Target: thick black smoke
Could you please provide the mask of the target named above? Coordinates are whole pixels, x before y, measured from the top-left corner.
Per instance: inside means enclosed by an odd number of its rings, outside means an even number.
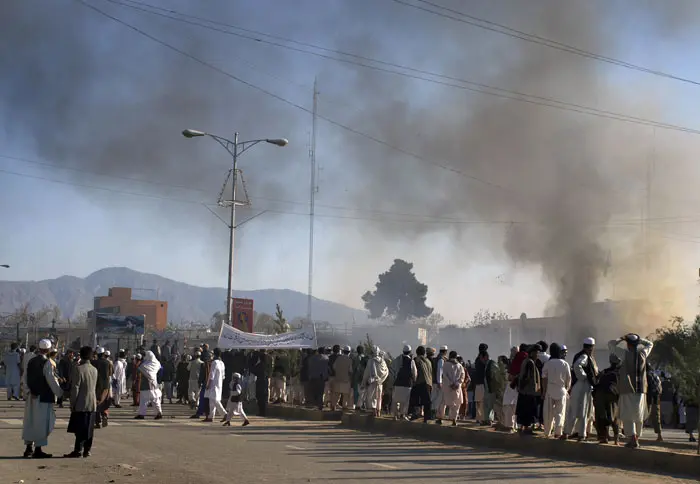
[[[458,224],[369,224],[361,240],[412,240],[427,233],[448,233],[465,246],[458,249],[467,255],[478,247],[502,245],[510,258],[521,265],[537,267],[552,290],[555,309],[568,314],[581,335],[593,327],[586,309],[596,298],[613,261],[610,250],[635,246],[634,234],[609,228],[612,220],[638,216],[638,191],[644,187],[644,164],[651,153],[679,142],[650,128],[458,90],[352,66],[341,65],[142,14],[103,1],[86,0],[188,52],[310,108],[310,94],[288,84],[283,85],[241,62],[241,57],[280,77],[308,84],[318,74],[322,82],[322,114],[464,174],[442,169],[323,123],[325,202],[444,218],[482,219],[501,229],[496,233]],[[217,148],[181,139],[178,133],[187,126],[221,132],[241,126],[253,136],[284,136],[295,140],[296,147],[248,170],[254,194],[297,200],[305,197],[308,114],[236,83],[71,1],[7,0],[0,6],[0,111],[10,134],[29,135],[40,155],[56,163],[212,190],[210,195],[186,195],[195,199],[214,199],[228,160]],[[347,2],[302,2],[292,8],[285,2],[208,2],[195,14],[252,27],[504,88],[654,118],[665,116],[659,81],[652,77],[475,28],[385,0]],[[445,1],[441,4],[608,55],[624,57],[635,39],[635,22],[643,22],[650,36],[687,35],[688,19],[696,15],[689,2],[588,2],[553,0],[527,1]],[[155,193],[183,195],[182,191],[152,187]],[[160,3],[184,11],[189,2]],[[680,160],[685,156],[676,150],[666,156]],[[655,182],[665,192],[666,177]]]

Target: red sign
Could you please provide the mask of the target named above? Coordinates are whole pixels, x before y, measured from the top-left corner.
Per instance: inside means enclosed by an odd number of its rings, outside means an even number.
[[[247,299],[233,298],[232,303],[233,307],[232,318],[232,326],[239,330],[251,333],[253,332],[254,318],[254,301],[251,299]]]

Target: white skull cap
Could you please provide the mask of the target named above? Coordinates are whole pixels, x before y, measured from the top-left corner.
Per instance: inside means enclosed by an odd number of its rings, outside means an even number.
[[[440,347],[441,352],[442,351],[446,351],[448,350],[448,346],[446,345],[444,345]]]
[[[46,350],[50,349],[52,346],[52,344],[50,340],[48,339],[44,339],[40,340],[38,345],[39,349]]]
[[[589,338],[585,338],[583,344],[586,345],[595,345],[595,339],[591,337],[587,337]]]
[[[99,345],[96,350],[96,353],[99,354],[103,354],[105,351],[103,347],[99,347]]]
[[[348,345],[346,345],[343,349],[343,351],[348,352],[352,351],[351,347]]]
[[[406,344],[403,348],[403,352],[410,352],[412,351],[412,347],[410,345]]]

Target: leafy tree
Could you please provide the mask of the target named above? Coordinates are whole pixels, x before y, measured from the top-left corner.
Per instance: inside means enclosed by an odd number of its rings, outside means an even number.
[[[413,264],[400,259],[395,259],[389,270],[379,275],[374,292],[367,291],[362,297],[365,309],[368,309],[371,319],[378,319],[385,315],[392,317],[396,323],[404,323],[410,318],[424,318],[431,314],[434,310],[425,304],[428,287],[417,280],[415,275],[412,271]]]
[[[491,324],[492,320],[505,320],[510,319],[510,316],[506,313],[502,311],[493,312],[487,309],[481,309],[474,314],[471,321],[466,325],[469,327],[483,327],[487,326]]]
[[[283,312],[279,304],[276,304],[276,312],[275,316],[273,320],[274,322],[274,334],[280,334],[285,333],[289,331],[289,325],[286,319],[283,314]]]
[[[650,355],[651,362],[659,368],[663,369],[672,376],[672,381],[687,404],[699,404],[700,388],[700,315],[698,315],[692,323],[686,323],[682,317],[675,316],[670,319],[670,325],[656,330],[654,337],[654,348]]]

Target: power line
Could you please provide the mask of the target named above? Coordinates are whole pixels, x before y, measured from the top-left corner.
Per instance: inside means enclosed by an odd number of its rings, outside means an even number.
[[[179,22],[261,43],[334,61],[358,66],[373,70],[485,95],[546,107],[641,125],[696,134],[700,134],[700,130],[683,126],[625,114],[555,99],[501,88],[487,84],[403,65],[370,57],[328,48],[279,36],[240,27],[222,22],[191,15],[133,0],[105,0],[111,3]],[[367,64],[361,62],[331,56],[235,32],[188,20],[188,18],[279,40],[331,53],[437,78],[433,79]],[[185,18],[179,18],[136,6],[141,5],[173,14]]]
[[[190,59],[195,62],[232,79],[242,84],[307,113],[312,114],[311,110],[257,85],[241,78],[217,66],[199,58],[152,35],[122,20],[107,13],[83,0],[74,0],[101,15],[106,17],[171,50]],[[502,186],[465,173],[454,168],[426,158],[382,140],[374,136],[343,124],[319,113],[318,118],[356,135],[366,138],[386,147],[402,153],[415,159],[441,168],[472,180],[500,189],[510,190]]]
[[[460,18],[401,0],[391,0],[396,3],[445,18],[528,42],[546,46],[555,49],[580,56],[657,76],[690,84],[700,86],[700,82],[692,79],[638,65],[614,58],[595,53],[561,42],[537,35],[524,32],[501,24],[468,14],[425,0],[415,0],[421,3],[459,16]]]
[[[382,218],[329,214],[316,214],[316,216],[329,219],[366,221],[386,223],[402,223],[438,225],[489,225],[498,226],[531,225],[541,226],[547,224],[542,221],[513,221],[477,219],[470,220],[414,214],[368,210],[377,214],[393,216],[395,218],[381,217]],[[0,173],[53,183],[96,190],[123,195],[127,195],[159,200],[190,204],[217,208],[216,204],[196,200],[137,192],[83,183],[61,180],[2,169],[0,169]],[[627,221],[622,220],[605,222],[606,223],[590,221],[590,225],[597,225],[624,228],[638,226],[642,219],[631,219]],[[308,212],[298,212],[264,208],[265,212],[287,215],[295,215],[308,217]],[[698,223],[700,219],[686,220],[673,220],[658,218],[649,220],[653,223]],[[327,205],[326,208],[331,208],[360,211],[364,209],[357,209]],[[288,203],[287,199],[278,201]],[[417,217],[431,217],[429,218],[415,218]],[[266,199],[271,202],[275,199]]]
[[[149,179],[131,177],[82,168],[62,165],[54,162],[40,161],[24,157],[4,154],[0,154],[0,158],[39,166],[52,169],[70,171],[78,173],[98,176],[120,180],[170,188],[194,191],[205,193],[211,193],[211,189],[165,182]],[[389,211],[367,208],[315,203],[318,207],[344,211],[353,211],[395,216],[415,216],[418,214],[412,213]],[[308,205],[308,200],[295,200],[255,196],[250,196],[252,200],[301,205]],[[672,201],[696,204],[700,203],[697,199],[690,199],[671,197],[661,194],[655,194],[655,197]],[[691,215],[686,216],[660,217],[661,220],[678,219],[688,219]],[[627,191],[617,190],[621,194],[627,196]],[[452,218],[438,217],[444,221]],[[435,215],[423,215],[434,219]],[[656,220],[650,217],[651,221]]]
[[[121,180],[172,188],[188,190],[206,193],[211,193],[210,189],[168,183],[146,179],[110,174],[98,171],[59,165],[54,163],[43,162],[22,157],[13,156],[0,154],[0,158],[32,164],[53,169],[63,170]],[[349,211],[364,212],[382,215],[413,217],[417,216],[448,221],[455,221],[460,222],[460,219],[445,217],[438,217],[431,215],[422,215],[413,213],[397,212],[374,209],[325,204],[317,204],[318,207],[336,210]],[[309,201],[301,200],[293,200],[254,196],[250,199],[277,203],[307,205]],[[4,172],[17,175],[22,175],[22,174],[5,170]],[[37,177],[40,179],[51,180],[39,177]],[[24,176],[30,177],[33,175],[25,175]],[[506,224],[511,222],[501,222]]]
[[[307,113],[312,113],[309,109],[271,92],[252,83],[245,81],[214,65],[200,59],[155,37],[148,33],[87,3],[83,0],[76,0],[82,4],[148,38],[217,72],[262,92],[291,106],[295,107]],[[318,117],[329,123],[355,134],[371,140],[423,162],[430,164],[472,180],[500,189],[518,194],[512,189],[466,173],[445,164],[428,159],[407,150],[400,148],[369,134],[365,133],[336,121],[320,113]],[[661,128],[678,130],[693,133],[700,133],[700,131],[684,127],[658,123],[640,118],[636,120],[631,117],[622,118],[612,117],[621,121],[647,125],[655,125]],[[131,6],[115,0],[107,0],[107,1],[161,16],[161,14]],[[536,101],[514,98],[514,99],[535,104],[544,104]],[[549,105],[561,109],[577,111],[576,109]],[[602,111],[600,117],[610,117]],[[579,111],[591,115],[598,115],[591,112]],[[485,93],[504,97],[503,95],[483,92]],[[182,20],[166,16],[165,17],[175,20]],[[211,27],[194,24],[206,28]],[[346,55],[355,55],[353,54],[342,53]],[[431,80],[429,82],[440,82]]]
[[[79,3],[101,15],[112,20],[165,47],[196,62],[197,63],[234,80],[304,112],[311,114],[311,110],[259,86],[243,79],[217,66],[199,58],[152,35],[135,26],[96,7],[83,0],[75,0]],[[415,159],[446,170],[475,181],[510,192],[517,193],[511,189],[483,179],[470,175],[452,167],[423,157],[412,152],[391,144],[374,136],[343,124],[319,113],[318,118],[354,134],[371,140],[379,144],[402,153]],[[689,128],[675,127],[668,125],[658,125],[666,129],[675,129],[690,132],[696,131]],[[113,3],[119,3],[114,0],[107,0]],[[535,103],[534,101],[526,101]]]

